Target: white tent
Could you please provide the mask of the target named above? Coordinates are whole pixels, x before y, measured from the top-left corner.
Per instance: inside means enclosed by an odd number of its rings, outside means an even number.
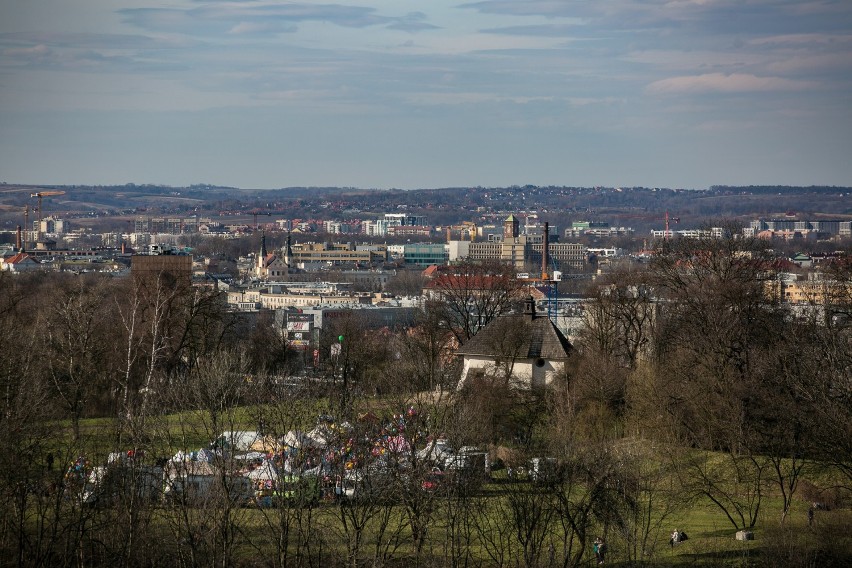
[[[295,448],[300,448],[319,447],[325,445],[325,438],[317,439],[314,435],[316,428],[313,432],[307,433],[292,430],[287,433],[282,440],[283,445]]]
[[[216,441],[223,442],[223,446],[237,452],[245,452],[251,450],[251,446],[263,438],[257,431],[224,431]]]
[[[212,477],[220,474],[219,469],[208,462],[202,461],[197,461],[193,462],[173,462],[168,465],[165,471],[166,477],[170,479],[175,479],[180,477],[195,476],[201,476]]]
[[[313,440],[314,447],[319,447],[326,446],[328,442],[329,434],[328,429],[323,427],[318,426],[306,434]]]
[[[263,480],[264,481],[268,480],[277,481],[279,477],[279,472],[272,462],[265,460],[260,466],[245,474],[246,477],[255,481]]]
[[[214,461],[216,457],[216,453],[208,449],[199,449],[196,455],[196,460],[200,462],[207,462],[209,463]]]
[[[170,461],[174,463],[181,463],[189,460],[189,456],[183,450],[179,450],[171,459]]]
[[[235,456],[235,458],[245,461],[261,460],[265,458],[267,454],[263,452],[255,451],[250,451],[240,455],[239,456]]]
[[[418,459],[432,461],[430,462],[441,464],[448,458],[452,457],[454,453],[446,440],[442,439],[437,439],[428,443],[426,447],[418,451],[417,454]]]

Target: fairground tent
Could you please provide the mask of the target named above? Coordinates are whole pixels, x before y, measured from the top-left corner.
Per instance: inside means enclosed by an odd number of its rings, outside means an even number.
[[[261,465],[246,474],[246,477],[254,481],[277,481],[279,478],[279,472],[272,462],[264,460]]]
[[[286,434],[282,440],[282,445],[294,448],[305,448],[320,447],[325,444],[325,439],[319,440],[311,436],[311,434],[299,431],[291,430]]]

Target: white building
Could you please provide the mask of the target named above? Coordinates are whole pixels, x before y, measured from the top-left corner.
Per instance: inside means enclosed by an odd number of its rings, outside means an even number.
[[[511,385],[521,388],[539,388],[550,384],[564,376],[566,363],[572,349],[570,342],[549,319],[546,314],[536,312],[534,300],[530,297],[526,302],[524,313],[502,316],[492,321],[457,351],[457,355],[463,357],[464,366],[459,388],[469,381],[482,380],[491,382],[506,381]]]
[[[26,271],[38,270],[42,265],[31,256],[24,252],[20,252],[13,255],[2,259],[2,270],[15,273],[28,272]]]

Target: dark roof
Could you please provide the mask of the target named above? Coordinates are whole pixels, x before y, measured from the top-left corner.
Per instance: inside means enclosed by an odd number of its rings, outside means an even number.
[[[513,356],[518,359],[566,360],[573,348],[568,340],[551,321],[546,314],[536,314],[531,306],[532,302],[528,300],[525,313],[500,316],[488,324],[464,345],[457,350],[457,355],[472,355],[492,357],[504,357]]]

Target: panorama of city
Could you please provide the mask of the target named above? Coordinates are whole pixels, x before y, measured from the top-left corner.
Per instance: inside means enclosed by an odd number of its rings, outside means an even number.
[[[633,187],[523,186],[396,190],[314,187],[257,190],[212,186],[2,184],[0,324],[3,328],[0,552],[3,566],[591,566],[845,566],[852,556],[852,187],[714,186],[704,190]]]

